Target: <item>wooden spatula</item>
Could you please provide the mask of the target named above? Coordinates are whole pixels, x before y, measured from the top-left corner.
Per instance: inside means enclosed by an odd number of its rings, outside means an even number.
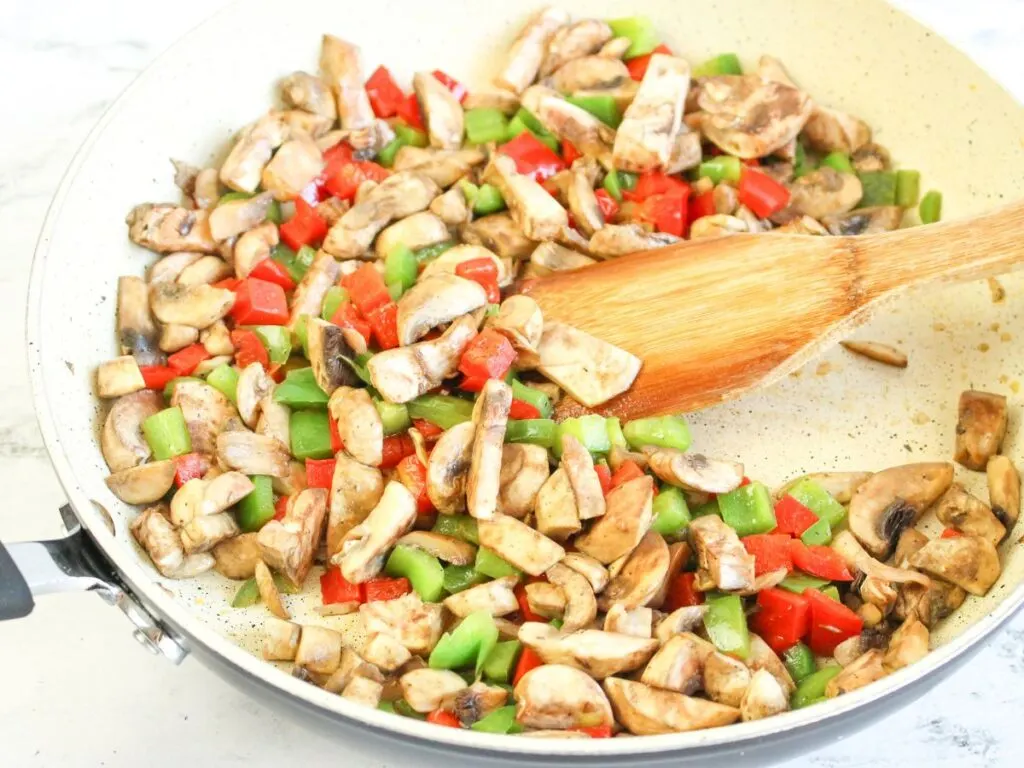
[[[699,240],[607,261],[587,268],[543,278],[522,288],[540,304],[546,318],[566,322],[636,354],[644,364],[631,390],[595,410],[624,417],[689,412],[727,400],[782,377],[845,336],[883,300],[898,298],[905,289],[940,280],[966,280],[999,274],[1024,263],[1024,201],[975,218],[858,237],[822,237],[779,234],[739,235]]]

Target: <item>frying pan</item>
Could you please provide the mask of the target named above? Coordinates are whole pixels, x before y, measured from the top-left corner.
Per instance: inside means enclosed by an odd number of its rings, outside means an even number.
[[[329,0],[294,0],[286,5],[258,0],[233,5],[178,42],[116,101],[78,153],[51,206],[33,264],[28,323],[28,349],[36,408],[45,442],[69,502],[60,510],[70,535],[63,540],[0,547],[0,618],[30,611],[33,594],[72,589],[94,591],[124,612],[141,645],[176,662],[192,656],[254,697],[338,739],[377,743],[396,764],[439,764],[456,756],[487,765],[689,764],[726,755],[735,765],[764,764],[838,738],[917,697],[970,656],[1024,601],[1024,558],[1017,530],[1003,547],[1004,575],[984,599],[972,598],[932,636],[937,648],[922,661],[861,690],[815,707],[756,722],[688,734],[601,740],[530,740],[441,728],[357,706],[294,678],[256,656],[261,609],[230,609],[227,602],[237,585],[213,575],[182,582],[161,578],[129,537],[128,524],[135,512],[109,494],[97,438],[100,415],[92,389],[95,366],[116,354],[114,326],[117,275],[141,274],[153,257],[128,243],[122,217],[135,203],[178,199],[168,158],[215,162],[234,132],[272,103],[275,80],[297,68],[315,70],[320,34],[328,31],[361,44],[367,70],[384,62],[406,82],[416,68],[447,70],[473,85],[486,82],[534,2],[482,6],[478,1],[340,3]],[[901,166],[921,170],[924,187],[943,190],[947,214],[968,215],[1024,193],[1024,110],[968,59],[938,37],[879,0],[637,0],[626,9],[611,0],[567,0],[561,4],[578,17],[644,13],[656,20],[673,49],[694,61],[732,49],[749,65],[764,51],[779,56],[814,99],[864,117]],[[1008,299],[996,304],[986,283],[963,285],[908,299],[874,316],[861,337],[899,345],[911,355],[906,371],[886,369],[834,350],[769,390],[691,416],[698,448],[712,454],[741,457],[749,474],[774,484],[803,471],[873,468],[952,455],[957,394],[968,386],[1014,395],[1022,361],[1011,342],[1024,334],[1024,319],[1014,313],[1013,298],[1024,286],[1020,276],[1003,280]],[[351,617],[317,617],[312,597],[292,602],[297,621],[326,623],[354,638],[359,629]],[[961,471],[959,481],[983,494],[984,477]],[[1015,433],[1006,444],[1015,459]]]

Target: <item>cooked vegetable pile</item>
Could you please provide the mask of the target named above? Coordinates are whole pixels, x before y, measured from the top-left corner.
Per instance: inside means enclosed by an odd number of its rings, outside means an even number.
[[[930,630],[970,595],[983,595],[1001,575],[997,548],[1019,516],[1019,477],[999,450],[1006,428],[1006,399],[979,391],[962,396],[956,460],[969,470],[988,472],[989,504],[955,484],[951,462],[799,477],[774,494],[736,463],[690,452],[691,433],[680,415],[621,422],[595,414],[555,421],[561,398],[596,407],[629,389],[641,360],[573,327],[546,320],[534,300],[510,291],[518,275],[538,276],[690,237],[766,231],[849,234],[896,228],[918,200],[918,174],[894,169],[862,120],[815,104],[768,56],[750,75],[727,53],[696,67],[666,49],[648,19],[580,20],[551,7],[532,18],[515,42],[495,90],[472,92],[443,72],[417,73],[409,95],[382,66],[365,80],[355,46],[325,35],[319,76],[296,71],[280,83],[283,103],[240,132],[219,169],[175,164],[185,203],[140,204],[127,217],[132,241],[161,255],[145,277],[119,278],[117,323],[122,356],[98,368],[98,395],[111,400],[100,437],[113,494],[143,508],[130,529],[163,577],[181,580],[213,569],[241,583],[233,603],[238,610],[267,611],[265,657],[294,664],[295,675],[348,699],[449,727],[537,736],[599,737],[684,731],[762,718],[859,688],[926,655]],[[360,643],[324,625],[292,623],[286,596],[318,585],[325,615],[358,614]],[[915,526],[929,509],[947,529],[931,540]],[[856,350],[899,365],[901,352],[861,343]],[[940,198],[932,192],[921,202],[921,221],[938,219]]]

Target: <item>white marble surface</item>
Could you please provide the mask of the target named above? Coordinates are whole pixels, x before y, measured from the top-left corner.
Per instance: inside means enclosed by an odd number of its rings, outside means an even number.
[[[0,511],[0,536],[7,541],[55,536],[61,532],[56,511],[63,498],[47,459],[33,416],[24,356],[23,319],[31,254],[50,199],[75,149],[112,99],[171,42],[224,4],[226,0],[183,0],[141,11],[142,4],[119,0],[13,2],[0,3],[0,102],[5,108],[0,127],[0,328],[0,358],[6,362],[0,386],[0,487],[7,489]],[[0,766],[156,766],[216,764],[338,766],[338,748],[275,716],[190,661],[177,669],[137,647],[123,617],[91,596],[63,596],[43,599],[28,620],[0,625]],[[833,746],[785,764],[789,768],[904,768],[909,765],[956,766],[1009,766],[1024,752],[1024,729],[1018,724],[1024,707],[1024,616],[1020,616],[969,664],[917,704]],[[1024,0],[900,0],[896,3],[930,25],[976,59],[1019,98],[1024,98]],[[388,756],[364,754],[353,744],[339,763],[354,768],[389,765]]]

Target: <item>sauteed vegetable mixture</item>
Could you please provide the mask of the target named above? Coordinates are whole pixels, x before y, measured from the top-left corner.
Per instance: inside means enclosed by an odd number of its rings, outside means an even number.
[[[145,276],[119,278],[117,324],[122,356],[99,367],[98,395],[111,401],[100,436],[113,494],[142,508],[130,529],[163,577],[182,580],[212,569],[240,583],[233,605],[266,614],[265,658],[293,664],[295,675],[346,698],[439,725],[494,733],[589,738],[709,728],[805,707],[868,684],[927,655],[930,630],[971,595],[983,595],[1001,574],[997,547],[1017,521],[1019,475],[999,450],[1008,418],[1005,398],[982,392],[963,393],[955,461],[989,477],[989,503],[966,492],[948,461],[801,477],[773,492],[733,460],[692,453],[690,430],[681,415],[621,421],[594,414],[553,419],[560,398],[596,407],[630,388],[641,360],[578,329],[546,319],[534,300],[513,292],[513,282],[680,240],[742,232],[853,234],[896,228],[919,201],[919,174],[895,169],[863,120],[813,102],[770,56],[746,74],[732,53],[694,66],[665,46],[647,19],[576,20],[551,7],[533,16],[515,41],[495,89],[470,90],[445,72],[419,72],[408,93],[384,66],[365,76],[354,45],[325,35],[318,76],[298,71],[281,81],[282,104],[243,129],[218,168],[174,164],[185,202],[138,205],[127,218],[132,241],[161,255]],[[359,647],[328,626],[290,622],[288,594],[320,588],[323,615],[359,614]],[[914,527],[928,510],[947,528],[934,539]],[[920,220],[937,220],[941,198],[933,191],[921,201]]]

